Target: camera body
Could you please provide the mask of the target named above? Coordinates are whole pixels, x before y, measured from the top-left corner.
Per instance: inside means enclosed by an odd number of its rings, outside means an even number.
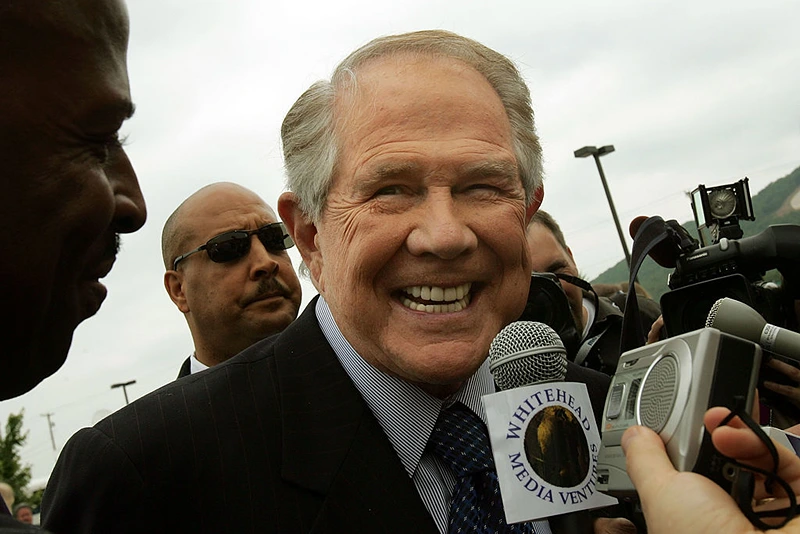
[[[646,425],[661,436],[673,465],[680,471],[692,471],[708,477],[730,493],[739,471],[716,451],[703,424],[704,413],[712,406],[751,409],[762,358],[761,348],[756,344],[711,328],[704,328],[629,351],[621,356],[607,396],[603,414],[601,446],[598,461],[598,489],[625,500],[635,500],[636,492],[626,470],[625,457],[621,447],[621,436],[632,425]]]
[[[739,220],[754,220],[748,180],[744,178],[736,183],[712,187],[699,186],[692,194],[692,206],[700,238],[699,242],[674,220],[666,222],[670,237],[669,252],[662,251],[670,265],[674,262],[675,269],[670,275],[668,284],[671,290],[661,296],[661,305],[667,337],[703,328],[708,311],[716,300],[727,297],[740,301],[755,309],[770,323],[791,328],[798,326],[786,323],[787,318],[795,315],[789,309],[794,298],[800,298],[797,275],[800,271],[800,225],[773,225],[755,236],[743,238]],[[783,287],[778,291],[763,280],[764,272],[777,268],[783,276]]]
[[[569,303],[568,299],[557,275],[552,273],[532,272],[526,306],[518,321],[530,321],[543,323],[551,327],[560,337],[570,360],[574,359],[575,354],[580,346],[581,336],[577,329]]]

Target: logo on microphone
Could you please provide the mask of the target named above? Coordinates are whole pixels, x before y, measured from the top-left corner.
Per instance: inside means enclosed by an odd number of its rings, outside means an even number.
[[[507,390],[484,397],[494,457],[497,466],[502,496],[508,522],[528,521],[565,513],[615,504],[616,499],[597,492],[597,466],[600,438],[585,384],[560,382],[540,384]]]
[[[575,487],[585,479],[589,471],[589,447],[580,423],[572,412],[562,406],[549,406],[539,411],[531,420],[526,429],[524,443],[525,457],[535,473],[549,484],[564,488]]]

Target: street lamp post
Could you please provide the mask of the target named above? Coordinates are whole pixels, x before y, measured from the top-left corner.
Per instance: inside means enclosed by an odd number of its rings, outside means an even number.
[[[128,405],[129,401],[126,388],[128,386],[136,383],[136,380],[131,380],[126,382],[113,384],[111,385],[111,389],[122,388],[123,390],[126,405]]]
[[[608,202],[625,256],[629,270],[631,267],[631,259],[624,233],[623,233],[606,179],[604,173],[600,160],[600,157],[615,151],[614,145],[607,145],[599,148],[592,146],[585,146],[575,151],[573,155],[577,158],[584,158],[592,155],[595,161]]]

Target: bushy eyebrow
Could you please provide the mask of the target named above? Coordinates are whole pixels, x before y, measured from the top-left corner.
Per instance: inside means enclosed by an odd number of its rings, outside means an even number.
[[[462,165],[457,169],[460,174],[475,178],[486,177],[501,177],[510,180],[514,180],[519,178],[517,166],[511,162],[498,160],[496,161],[484,161],[467,163]],[[422,167],[414,162],[390,162],[378,166],[370,170],[367,180],[380,181],[418,172]]]
[[[484,179],[500,180],[511,187],[520,183],[518,169],[515,163],[503,160],[491,160],[466,163],[459,166],[456,172],[472,181]],[[415,175],[423,172],[423,166],[413,161],[399,161],[382,163],[370,169],[356,185],[358,191],[367,191],[381,184],[406,177]]]
[[[420,169],[418,164],[411,162],[394,162],[382,164],[370,171],[370,175],[368,179],[377,181],[381,181],[398,177],[414,173]]]
[[[518,169],[515,163],[504,160],[495,160],[491,161],[485,161],[474,163],[468,163],[461,166],[459,170],[462,174],[475,178],[502,178],[508,181],[520,180]]]
[[[371,168],[364,174],[363,178],[357,181],[355,185],[356,191],[363,192],[367,192],[380,185],[402,177],[412,175],[419,171],[420,167],[418,164],[411,162],[387,162]]]

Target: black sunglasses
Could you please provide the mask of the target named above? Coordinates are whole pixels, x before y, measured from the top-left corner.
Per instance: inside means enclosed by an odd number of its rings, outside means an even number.
[[[239,230],[226,232],[212,238],[205,244],[176,258],[173,263],[173,269],[177,269],[178,263],[195,253],[205,250],[212,261],[218,263],[224,263],[244,257],[249,253],[251,245],[251,236],[255,234],[268,251],[275,252],[286,250],[295,245],[283,222],[274,222],[254,230]]]

